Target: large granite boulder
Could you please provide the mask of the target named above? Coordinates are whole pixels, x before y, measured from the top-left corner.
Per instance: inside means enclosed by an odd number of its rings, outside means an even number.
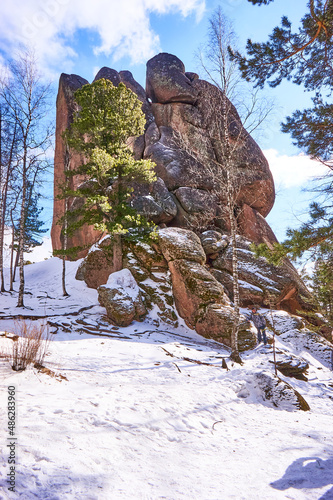
[[[113,261],[113,242],[111,236],[107,236],[91,247],[87,255],[78,267],[75,278],[78,280],[85,281],[88,287],[96,289],[101,285],[106,284],[110,274],[115,271]]]
[[[173,294],[178,314],[183,318],[187,325],[205,337],[211,338],[230,346],[234,317],[233,308],[222,284],[217,281],[205,264],[205,253],[199,237],[192,232],[182,228],[166,228],[159,231],[159,246],[168,264],[171,276]],[[252,335],[245,317],[241,316],[241,327],[242,349],[248,348],[252,343]]]
[[[181,228],[166,228],[159,231],[159,245],[164,256],[167,262],[178,260],[188,260],[203,264],[206,260],[206,256],[201,244],[200,239],[195,233]]]
[[[311,309],[311,295],[298,274],[296,270],[287,259],[279,266],[275,266],[268,263],[265,258],[257,258],[250,249],[251,242],[239,236],[237,242],[238,275],[240,282],[240,293],[242,306],[251,306],[257,304],[265,306],[273,305],[276,309],[282,309],[294,315],[299,311],[305,311]],[[232,294],[232,286],[233,282],[232,273],[232,246],[229,238],[229,244],[226,248],[219,252],[217,257],[212,262],[212,272],[216,279],[222,282],[228,290],[230,298],[233,299]]]
[[[98,287],[98,299],[101,305],[106,308],[108,320],[117,325],[125,327],[130,325],[134,320],[139,321],[143,320],[147,312],[142,300],[141,292],[131,272],[127,269],[115,272],[110,275],[106,284]]]
[[[177,207],[174,198],[167,188],[163,180],[159,176],[156,181],[149,186],[142,186],[136,185],[134,189],[134,195],[131,204],[137,211],[151,220],[156,224],[167,223],[173,220],[177,214]]]
[[[103,77],[116,85],[122,82],[135,93],[142,102],[142,108],[146,117],[146,130],[144,136],[129,138],[128,145],[137,159],[145,158],[153,160],[158,180],[149,187],[135,186],[131,202],[136,209],[156,223],[183,227],[192,229],[193,223],[198,216],[224,230],[228,230],[228,221],[222,214],[216,195],[214,180],[214,168],[223,171],[225,167],[220,161],[223,144],[214,139],[214,126],[227,127],[230,140],[237,144],[234,153],[235,178],[238,185],[237,205],[239,233],[256,242],[276,242],[275,236],[263,218],[269,213],[274,201],[274,185],[267,162],[259,147],[242,126],[239,116],[233,105],[229,103],[228,123],[223,123],[221,110],[214,103],[221,101],[220,92],[216,87],[202,80],[194,73],[186,72],[184,64],[173,54],[160,53],[147,63],[146,92],[129,71],[118,71],[104,66],[96,75],[95,81]],[[56,223],[65,211],[64,201],[57,199],[65,179],[64,168],[74,168],[84,159],[72,152],[70,164],[66,166],[66,148],[62,134],[72,121],[76,107],[73,95],[76,90],[88,82],[79,76],[62,74],[60,78],[57,105],[54,217],[51,235],[54,250],[62,248],[61,227]],[[79,246],[83,248],[78,257],[85,255],[89,246],[98,240],[99,234],[91,227],[83,227],[68,242],[68,246]],[[82,182],[82,178],[70,177],[73,190]],[[216,178],[221,179],[221,174]]]
[[[221,180],[223,169],[227,168],[223,163],[223,144],[215,139],[216,135],[214,129],[217,125],[221,129],[228,127],[228,134],[233,146],[233,175],[236,179],[238,195],[237,199],[238,211],[240,215],[239,230],[241,234],[247,235],[251,233],[253,241],[260,242],[264,241],[275,242],[276,238],[263,218],[268,214],[273,205],[275,196],[273,180],[266,160],[259,147],[242,126],[238,113],[232,104],[228,102],[228,123],[223,123],[223,116],[220,91],[209,83],[199,79],[192,80],[186,76],[185,69],[181,62],[169,54],[161,53],[147,63],[147,92],[152,102],[151,108],[155,119],[148,129],[144,156],[155,161],[157,174],[164,180],[168,189],[173,192],[179,204],[179,210],[174,222],[185,227],[191,227],[191,215],[211,209],[210,218],[216,217],[216,224],[227,229],[228,222],[216,212],[217,202],[215,195],[214,177]],[[242,217],[243,212],[251,212],[251,217],[256,222],[251,229],[246,225],[247,213]],[[214,176],[214,170],[220,174]]]
[[[185,66],[179,58],[171,54],[164,53],[159,54],[148,61],[147,66],[147,71],[146,90],[148,98],[154,103],[164,103],[177,102],[195,104],[197,97],[197,90],[193,87],[191,79],[185,73]]]
[[[149,252],[136,245],[124,247],[123,266],[132,272],[150,307],[158,307],[158,314],[175,320],[178,314],[192,327],[201,333],[230,343],[230,333],[233,317],[231,302],[233,298],[232,253],[229,223],[224,207],[226,199],[222,188],[229,166],[224,159],[225,143],[227,136],[233,151],[232,177],[237,191],[236,208],[238,238],[238,259],[241,306],[256,305],[267,306],[273,300],[275,307],[294,313],[301,309],[309,309],[309,293],[292,265],[287,260],[279,267],[270,266],[264,259],[256,259],[249,246],[251,242],[272,244],[278,241],[265,219],[274,202],[274,184],[268,164],[259,147],[243,127],[236,108],[229,101],[227,117],[223,111],[221,93],[217,87],[199,78],[195,73],[186,72],[183,64],[175,55],[160,53],[147,63],[146,91],[135,79],[129,71],[117,71],[104,67],[96,75],[95,80],[105,78],[117,85],[122,82],[135,93],[141,101],[146,118],[145,134],[141,136],[129,138],[128,144],[136,159],[152,159],[158,179],[149,186],[133,185],[133,192],[130,202],[133,207],[160,226],[159,239],[154,250],[154,267],[149,264]],[[51,235],[54,250],[62,248],[61,229],[57,222],[65,210],[64,201],[56,198],[65,179],[64,169],[75,167],[85,159],[73,153],[68,164],[68,153],[62,134],[72,121],[76,106],[73,95],[76,89],[89,82],[77,76],[63,74],[60,79],[57,103],[57,127],[56,132],[54,217]],[[80,267],[77,276],[94,289],[106,284],[109,274],[113,272],[111,251],[99,244],[89,254]],[[91,227],[83,227],[68,242],[68,246],[88,247],[102,236]],[[94,182],[74,176],[69,178],[73,189],[83,182]],[[73,209],[83,202],[79,199],[69,200]],[[154,290],[157,282],[160,286],[162,300]],[[246,342],[248,328],[244,319],[244,337]],[[158,271],[155,266],[160,258],[163,266]],[[86,256],[84,249],[77,257]],[[216,130],[221,132],[217,141]],[[172,288],[172,298],[167,297]],[[144,254],[148,260],[142,261]]]

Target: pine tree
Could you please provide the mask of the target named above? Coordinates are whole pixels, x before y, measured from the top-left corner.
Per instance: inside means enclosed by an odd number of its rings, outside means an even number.
[[[82,199],[80,203],[70,209],[61,221],[66,221],[68,236],[86,224],[93,225],[95,229],[113,236],[113,256],[114,270],[122,269],[122,236],[133,239],[146,237],[154,227],[130,205],[134,182],[149,183],[155,181],[154,164],[148,160],[136,160],[127,145],[127,139],[144,133],[145,119],[141,109],[142,103],[133,92],[121,83],[116,88],[109,80],[101,79],[91,84],[87,84],[75,92],[75,99],[80,109],[75,115],[71,126],[64,135],[69,148],[82,154],[86,160],[77,168],[68,171],[67,175],[73,176],[80,175],[86,180],[73,190],[64,188],[62,196]]]
[[[312,287],[314,296],[322,312],[332,324],[333,320],[333,249],[326,246],[326,249],[321,251],[316,261],[312,278]]]
[[[38,193],[33,193],[32,186],[28,183],[28,196],[26,202],[26,207],[25,212],[26,216],[25,221],[24,252],[28,253],[32,251],[36,246],[40,246],[42,243],[40,236],[48,231],[48,228],[43,228],[45,222],[41,219],[41,215],[43,211],[43,207],[39,207],[39,201],[42,196]]]
[[[306,91],[315,91],[316,95],[313,99],[313,107],[303,110],[298,110],[282,125],[282,130],[291,134],[295,144],[312,157],[321,160],[331,166],[333,149],[332,142],[332,124],[333,104],[325,100],[331,95],[333,78],[333,0],[309,0],[308,5],[308,10],[300,21],[300,26],[297,31],[292,31],[292,24],[285,15],[281,21],[281,26],[274,28],[268,42],[258,43],[248,40],[246,50],[249,57],[244,57],[238,52],[231,51],[231,56],[237,60],[243,76],[246,80],[255,82],[256,86],[263,87],[265,83],[272,87],[276,87],[285,79],[299,85],[303,85]],[[274,0],[247,0],[258,5],[265,5]]]
[[[35,247],[42,245],[41,236],[49,230],[47,228],[43,228],[44,222],[41,217],[44,208],[38,206],[42,194],[34,192],[34,184],[28,181],[27,190],[27,194],[25,204],[25,215],[24,228],[25,226],[23,249],[23,254],[32,252]],[[16,207],[21,201],[19,192],[13,205],[10,206],[11,214],[11,227],[12,231],[11,252],[12,251],[10,269],[11,277],[10,290],[13,290],[13,283],[15,280],[16,269],[19,262],[19,257],[21,253],[20,248],[20,212],[17,214]],[[14,252],[16,252],[16,259],[14,259]]]
[[[277,87],[284,79],[303,86],[305,90],[316,92],[312,99],[313,107],[303,110],[296,110],[282,125],[282,131],[291,134],[295,145],[311,157],[325,164],[329,169],[327,175],[315,190],[324,195],[321,201],[312,203],[309,211],[310,219],[297,230],[288,230],[286,242],[272,249],[262,246],[259,250],[273,261],[277,261],[287,254],[293,257],[299,257],[304,251],[317,246],[324,241],[331,242],[333,227],[333,211],[330,199],[333,191],[332,177],[333,163],[333,105],[330,101],[333,85],[333,0],[308,0],[307,10],[301,20],[300,25],[296,30],[292,30],[292,24],[286,16],[282,17],[281,25],[274,29],[267,42],[257,43],[247,40],[247,57],[242,56],[239,52],[234,52],[230,49],[231,56],[238,61],[243,76],[246,80],[255,82],[256,86],[262,88],[266,82],[270,87]],[[275,0],[247,0],[255,5],[266,5]]]

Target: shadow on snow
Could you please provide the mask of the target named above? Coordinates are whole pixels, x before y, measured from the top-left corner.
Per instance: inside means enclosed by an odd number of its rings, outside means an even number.
[[[331,458],[324,460],[318,457],[304,457],[296,460],[287,468],[282,478],[269,484],[275,489],[280,490],[287,490],[288,488],[303,489],[321,488],[329,485],[333,485],[333,458]],[[333,488],[332,488],[322,496],[320,500],[333,500]]]

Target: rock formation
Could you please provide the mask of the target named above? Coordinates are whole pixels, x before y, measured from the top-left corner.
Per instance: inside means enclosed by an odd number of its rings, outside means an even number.
[[[274,407],[284,410],[290,411],[290,406],[297,410],[308,411],[310,410],[309,405],[300,393],[294,389],[291,385],[277,377],[274,377],[272,373],[265,371],[263,372],[258,372],[254,374],[254,384],[261,392],[264,403],[270,403]]]
[[[222,145],[214,141],[215,133],[213,129],[216,124],[216,117],[223,117],[220,92],[215,86],[198,78],[195,74],[186,73],[183,63],[177,58],[169,54],[159,54],[147,63],[147,96],[151,101],[151,109],[155,119],[149,126],[146,133],[144,156],[155,162],[157,173],[173,196],[177,207],[177,214],[170,223],[177,226],[191,227],[191,215],[201,212],[208,207],[212,207],[212,219],[216,215],[215,223],[226,230],[228,224],[218,216],[216,202],[214,198],[214,179],[212,175],[216,162],[220,162]],[[266,159],[258,146],[243,127],[236,109],[230,102],[226,125],[220,118],[219,128],[228,127],[228,134],[231,142],[235,143],[233,150],[233,160],[238,193],[237,202],[239,213],[251,212],[253,241],[263,241],[268,237],[274,240],[274,236],[263,219],[271,210],[275,197],[273,179]],[[239,226],[240,234],[248,235],[249,230],[244,223]],[[224,168],[223,162],[218,168]]]
[[[221,116],[221,110],[211,106],[212,99],[219,96],[219,89],[207,82],[199,79],[197,74],[185,72],[184,64],[175,56],[163,53],[148,61],[146,91],[136,82],[129,71],[118,72],[109,68],[102,68],[94,79],[107,78],[116,85],[122,82],[135,93],[143,103],[142,108],[146,117],[146,131],[144,136],[134,138],[128,143],[137,158],[150,158],[156,165],[157,181],[148,187],[137,186],[132,202],[136,208],[157,223],[181,227],[192,227],[192,216],[208,211],[212,224],[223,230],[228,230],[228,223],[220,213],[214,195],[214,182],[210,168],[219,158],[221,146],[212,142],[212,115]],[[272,208],[275,196],[272,176],[266,159],[258,146],[242,126],[238,113],[231,103],[227,125],[231,142],[241,136],[234,153],[236,174],[239,183],[237,200],[239,233],[255,242],[275,242],[276,238],[264,219]],[[61,229],[57,221],[64,212],[64,201],[58,199],[60,186],[64,181],[64,170],[75,166],[83,160],[76,154],[70,154],[70,162],[66,161],[66,146],[61,135],[71,122],[76,109],[73,97],[74,91],[89,82],[78,76],[61,74],[57,102],[57,114],[55,168],[54,218],[52,230],[53,249],[60,249],[62,244],[60,235]],[[86,246],[95,242],[99,235],[91,228],[84,228],[68,241],[69,246]],[[81,183],[82,179],[76,177],[71,180],[74,188]],[[221,128],[226,125],[221,121]]]
[[[158,239],[152,247],[144,243],[124,243],[123,267],[131,272],[139,287],[147,311],[155,310],[156,326],[161,321],[177,327],[179,317],[183,319],[188,326],[204,336],[230,345],[233,320],[232,295],[232,274],[230,268],[231,238],[214,231],[203,232],[201,240],[194,232],[184,228],[169,227],[158,230]],[[289,301],[284,302],[284,298],[290,287],[291,279],[295,289],[294,300],[306,307],[307,290],[293,269],[286,265],[275,267],[267,264],[265,258],[256,259],[249,249],[249,241],[239,236],[238,243],[240,279],[240,296],[242,306],[249,306],[254,304],[269,305],[270,300],[275,299],[276,307],[282,307],[292,312]],[[112,273],[112,237],[106,237],[93,247],[78,268],[76,278],[85,281],[88,286],[101,291]],[[245,317],[241,315],[241,322],[239,336],[239,349],[243,350],[254,346],[256,341]],[[215,232],[221,238],[213,243]],[[108,317],[120,326],[109,312]],[[299,327],[300,319],[293,320]]]
[[[139,321],[143,319],[147,312],[142,300],[141,292],[130,270],[126,269],[122,269],[121,271],[115,272],[110,275],[106,284],[98,287],[99,299],[100,304],[106,308],[108,318],[117,325],[125,327],[130,325],[134,319],[135,320]]]
[[[237,241],[239,265],[241,305],[268,305],[273,296],[277,307],[293,313],[300,309],[308,308],[309,293],[294,268],[287,260],[279,267],[270,266],[264,259],[256,259],[248,246],[252,243],[265,242],[269,245],[277,241],[265,218],[273,206],[275,196],[273,179],[266,159],[258,146],[243,127],[236,109],[229,102],[229,111],[224,124],[222,110],[215,104],[220,102],[220,91],[213,85],[199,78],[197,74],[186,72],[183,64],[176,56],[162,53],[147,62],[146,92],[134,79],[129,71],[118,72],[109,68],[102,68],[94,79],[107,78],[117,86],[121,81],[138,95],[146,118],[146,128],[143,136],[130,139],[128,144],[136,158],[152,159],[156,166],[157,181],[148,187],[136,186],[131,202],[135,208],[160,226],[159,239],[154,249],[142,244],[127,246],[124,253],[123,266],[131,271],[144,296],[146,307],[157,307],[157,315],[161,320],[176,324],[178,315],[201,334],[229,343],[232,318],[233,282],[228,218],[224,215],[221,199],[217,204],[214,167],[224,172],[227,167],[223,162],[223,143],[214,140],[214,126],[226,131],[233,148],[233,174],[237,184],[236,211],[239,237]],[[75,107],[73,96],[75,90],[88,82],[75,75],[61,75],[57,103],[54,218],[52,230],[53,249],[61,248],[61,228],[56,222],[64,212],[64,202],[57,198],[66,168],[71,168],[83,159],[68,152],[61,133],[71,124]],[[85,280],[88,286],[95,288],[105,285],[112,271],[112,241],[108,239],[94,247],[80,267],[76,278]],[[102,236],[89,226],[82,229],[68,241],[69,246],[89,246]],[[190,230],[199,217],[208,222],[196,235]],[[244,337],[245,346],[252,342],[245,320],[240,335],[247,331]],[[74,187],[85,180],[75,177],[70,179]],[[75,205],[75,199],[69,202]]]

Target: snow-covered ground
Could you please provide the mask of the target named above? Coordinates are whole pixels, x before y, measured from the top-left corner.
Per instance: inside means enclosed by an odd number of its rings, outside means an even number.
[[[103,309],[98,305],[97,292],[74,280],[77,263],[68,263],[68,298],[63,298],[61,288],[61,260],[53,259],[26,267],[26,310],[16,309],[16,295],[0,294],[0,331],[12,332],[15,327],[10,315],[48,316],[54,332],[44,364],[53,372],[46,374],[30,367],[25,372],[13,372],[6,359],[0,358],[2,432],[1,447],[1,499],[100,500],[135,499],[202,500],[333,499],[333,388],[332,371],[308,350],[292,344],[290,337],[277,337],[277,348],[309,361],[308,382],[280,376],[297,390],[311,406],[311,411],[296,411],[287,403],[282,410],[264,398],[256,379],[257,372],[273,372],[272,348],[262,346],[242,354],[244,365],[232,365],[228,359],[228,350],[218,343],[204,339],[182,325],[176,331],[163,325],[156,329],[152,317],[143,323],[136,323],[127,328],[113,327],[106,322]],[[16,387],[17,432],[15,445],[16,459],[16,493],[9,492],[6,480],[9,469],[8,431],[6,422],[8,386]],[[0,352],[10,348],[13,342],[10,338],[0,336]],[[221,368],[221,356],[226,358],[229,370]],[[288,319],[284,318],[283,327],[285,332]]]

